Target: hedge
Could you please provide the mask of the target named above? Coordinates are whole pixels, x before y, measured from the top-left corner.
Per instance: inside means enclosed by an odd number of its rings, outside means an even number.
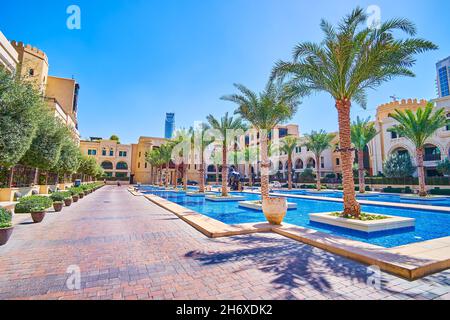
[[[53,201],[50,197],[42,196],[29,196],[20,199],[18,204],[16,204],[15,209],[15,213],[21,214],[24,213],[29,213],[33,211],[40,210],[44,211],[45,210],[49,208],[53,205]]]
[[[0,208],[0,229],[5,228],[10,228],[12,225],[12,213],[4,208]]]

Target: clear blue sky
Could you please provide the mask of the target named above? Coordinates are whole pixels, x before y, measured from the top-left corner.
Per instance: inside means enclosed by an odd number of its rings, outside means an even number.
[[[3,2],[0,14],[0,30],[9,38],[33,44],[46,52],[49,57],[51,75],[66,77],[74,76],[81,85],[79,108],[80,129],[83,137],[96,136],[108,137],[117,133],[125,143],[136,142],[140,135],[163,136],[165,111],[176,112],[176,126],[187,127],[213,113],[218,116],[235,109],[232,104],[219,100],[220,96],[234,92],[233,82],[243,83],[256,91],[262,89],[276,59],[290,59],[292,49],[297,42],[308,40],[321,41],[319,23],[322,16],[334,23],[357,5],[367,7],[374,3],[381,8],[382,20],[398,16],[409,18],[417,24],[420,36],[433,41],[440,46],[440,50],[420,55],[415,70],[418,78],[394,80],[370,95],[368,111],[355,107],[352,116],[373,116],[377,105],[390,101],[390,96],[394,94],[401,98],[434,98],[436,94],[435,81],[436,77],[435,62],[450,55],[450,25],[449,20],[450,4],[448,0],[413,1],[393,0],[366,1],[241,0],[97,0],[93,1],[81,0],[29,1]],[[326,93],[306,98],[292,122],[299,124],[303,133],[316,129],[337,130],[337,117],[333,102]],[[82,30],[69,30],[66,26],[66,7],[75,3],[81,7]]]

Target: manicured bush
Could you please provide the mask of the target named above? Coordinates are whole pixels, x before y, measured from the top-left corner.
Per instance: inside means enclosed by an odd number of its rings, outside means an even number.
[[[50,197],[42,196],[30,196],[22,198],[21,198],[18,204],[16,204],[15,209],[15,213],[27,213],[34,212],[43,211],[49,208],[53,205],[53,201]]]
[[[55,192],[49,197],[55,202],[61,202],[65,200],[66,199],[71,197],[71,193],[69,192]]]
[[[450,196],[450,189],[444,189],[437,188],[430,190],[430,194],[435,195],[439,195]]]
[[[383,192],[388,193],[395,193],[412,194],[413,192],[413,191],[410,187],[402,188],[394,188],[389,186],[389,187],[383,189]]]
[[[81,193],[83,193],[83,189],[80,187],[73,187],[68,190],[71,194],[72,196],[79,195]]]
[[[0,229],[6,228],[10,228],[12,225],[12,213],[9,211],[3,208],[0,208]]]

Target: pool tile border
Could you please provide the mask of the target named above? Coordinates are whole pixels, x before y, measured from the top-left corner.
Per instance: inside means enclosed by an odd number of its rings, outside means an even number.
[[[450,268],[450,237],[441,238],[393,248],[387,248],[328,234],[315,230],[287,224],[280,226],[275,226],[264,223],[250,223],[234,225],[229,225],[216,220],[157,196],[153,195],[145,195],[130,189],[129,191],[135,196],[143,196],[153,203],[169,211],[208,237],[215,238],[266,232],[273,232],[283,236],[324,250],[365,264],[378,266],[381,270],[411,281],[417,280],[421,278]]]

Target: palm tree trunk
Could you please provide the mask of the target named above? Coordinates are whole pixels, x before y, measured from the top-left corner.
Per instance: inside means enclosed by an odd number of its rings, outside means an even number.
[[[359,219],[361,211],[361,207],[357,201],[356,196],[353,172],[352,163],[352,153],[350,115],[351,102],[348,100],[338,100],[336,103],[336,107],[338,111],[339,125],[339,133],[341,153],[342,163],[343,184],[344,202],[344,209],[343,214],[347,216],[353,216]]]
[[[359,183],[359,192],[362,194],[366,193],[365,192],[365,187],[364,160],[364,150],[358,150],[358,163]]]
[[[216,167],[216,185],[219,185],[219,165],[214,166]]]
[[[166,168],[165,172],[166,174],[165,187],[167,188],[169,185],[169,171],[170,167],[169,169],[170,164],[168,163],[166,163]]]
[[[178,186],[178,174],[179,166],[177,163],[175,166],[175,182],[174,184],[176,190]]]
[[[205,191],[205,167],[203,153],[199,156],[201,156],[200,162],[201,162],[199,170],[200,180],[199,187],[199,191],[200,193],[204,193]]]
[[[253,181],[252,170],[252,166],[249,162],[248,166],[249,170],[249,186],[252,187],[253,187]]]
[[[288,155],[288,189],[291,190],[292,190],[293,183],[292,178],[292,155]]]
[[[316,167],[317,165],[316,171],[317,175],[316,179],[317,183],[317,190],[320,191],[322,190],[321,183],[321,156],[319,155],[317,156],[316,157]]]
[[[422,198],[427,196],[426,185],[425,177],[424,162],[423,158],[424,156],[424,149],[419,147],[416,151],[416,157],[418,173],[419,181],[419,194]]]
[[[222,148],[223,149],[222,156],[223,154],[222,161],[222,195],[223,197],[227,197],[228,195],[228,177],[227,158],[227,148],[225,144],[224,144]]]
[[[268,142],[267,133],[265,130],[261,130],[260,138],[261,148],[261,158],[262,162],[261,167],[261,195],[263,200],[269,198],[269,176],[270,164],[268,156]]]
[[[183,187],[184,191],[187,191],[188,187],[188,178],[187,173],[188,169],[188,165],[183,163]]]

